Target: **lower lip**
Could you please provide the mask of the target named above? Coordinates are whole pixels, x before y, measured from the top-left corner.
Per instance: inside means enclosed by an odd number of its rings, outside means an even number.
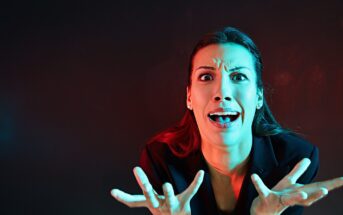
[[[235,120],[231,122],[232,121],[225,123],[219,123],[215,121],[212,120],[208,117],[209,120],[215,127],[223,129],[227,129],[233,127],[234,124],[236,124],[234,123],[238,121],[239,117]]]

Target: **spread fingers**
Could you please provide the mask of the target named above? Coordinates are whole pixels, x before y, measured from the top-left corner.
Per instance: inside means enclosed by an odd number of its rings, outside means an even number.
[[[178,205],[178,200],[175,195],[174,192],[172,185],[169,183],[165,183],[162,188],[163,188],[163,191],[165,199],[166,204],[170,211],[171,212],[172,212],[174,207]]]
[[[115,199],[124,204],[130,207],[142,207],[147,206],[146,199],[144,195],[132,195],[124,192],[118,189],[113,189],[112,191],[111,189],[111,194]]]
[[[143,192],[143,193],[147,200],[149,205],[155,208],[159,207],[159,204],[158,197],[152,186],[149,181],[148,178],[144,172],[140,167],[135,167],[133,171],[136,179],[139,185]]]

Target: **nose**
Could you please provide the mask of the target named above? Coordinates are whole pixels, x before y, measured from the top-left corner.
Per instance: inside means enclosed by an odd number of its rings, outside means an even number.
[[[231,101],[231,98],[229,97],[224,97],[222,100],[222,97],[218,96],[217,96],[213,99],[216,101],[226,100],[227,101]]]
[[[232,89],[230,81],[230,78],[228,74],[224,74],[227,72],[223,72],[221,76],[217,83],[218,85],[214,95],[214,101],[217,102],[227,102],[232,100]]]

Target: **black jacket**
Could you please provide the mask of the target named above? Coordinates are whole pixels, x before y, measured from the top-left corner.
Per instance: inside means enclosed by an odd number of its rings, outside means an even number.
[[[286,174],[290,172],[297,162],[306,157],[311,160],[311,164],[307,170],[297,182],[304,184],[311,182],[315,176],[319,167],[318,149],[303,139],[293,134],[280,134],[266,137],[260,137],[254,136],[253,143],[248,166],[248,170],[243,182],[239,197],[233,214],[239,214],[246,215],[250,214],[250,208],[253,200],[258,195],[251,181],[250,177],[252,173],[257,173],[268,187],[271,188],[277,184]],[[200,151],[193,153],[189,156],[181,159],[173,155],[167,144],[157,142],[146,145],[142,153],[140,161],[140,165],[146,173],[151,183],[157,192],[162,194],[162,184],[169,181],[173,186],[175,193],[177,194],[183,191],[189,186],[198,170],[203,169],[205,172],[204,180],[199,190],[191,201],[191,209],[193,215],[215,215],[220,213],[217,207],[211,183],[207,165]],[[302,214],[303,208],[298,206],[294,206],[286,210],[283,214]]]

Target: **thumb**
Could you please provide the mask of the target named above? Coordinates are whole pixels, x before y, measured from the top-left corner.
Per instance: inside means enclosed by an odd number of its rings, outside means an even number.
[[[251,177],[253,183],[260,197],[265,198],[269,195],[271,191],[270,190],[263,182],[261,178],[256,174],[252,174]]]
[[[181,194],[184,196],[184,200],[186,201],[190,201],[197,192],[199,189],[203,181],[204,176],[204,172],[203,170],[199,170],[196,175],[189,187]]]

